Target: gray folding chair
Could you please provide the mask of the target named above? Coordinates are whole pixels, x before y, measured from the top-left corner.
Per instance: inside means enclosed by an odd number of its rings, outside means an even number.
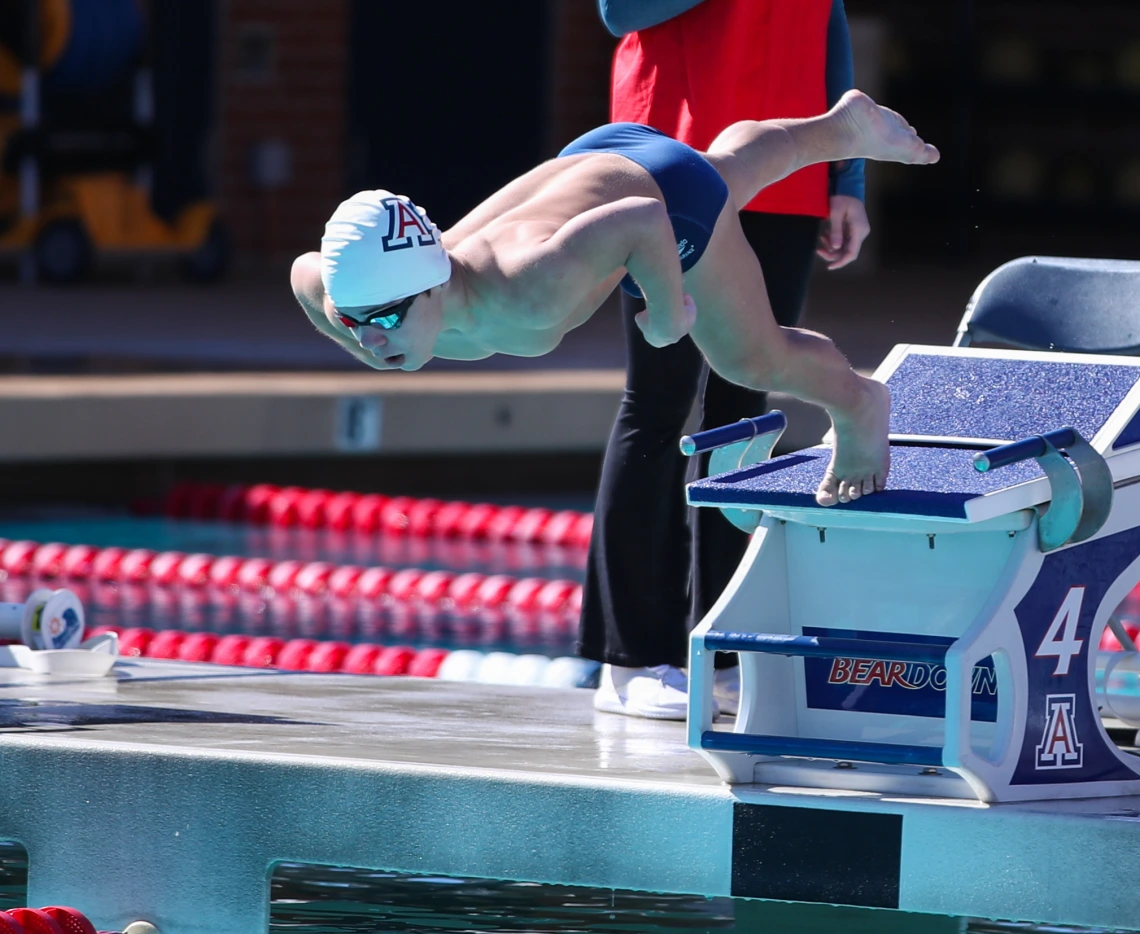
[[[1038,256],[1018,257],[994,270],[979,284],[967,306],[953,345],[964,346],[979,342],[999,344],[1021,349],[1140,355],[1140,262],[1131,261]]]
[[[995,343],[1021,349],[1089,353],[1140,354],[1140,262],[1118,260],[1036,256],[1017,258],[995,269],[977,287],[966,307],[953,346],[967,346],[974,342]],[[1135,644],[1115,612],[1107,623],[1125,650],[1136,651]]]

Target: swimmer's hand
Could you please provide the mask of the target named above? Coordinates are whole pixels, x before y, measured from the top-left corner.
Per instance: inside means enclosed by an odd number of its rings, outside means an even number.
[[[635,322],[651,346],[662,347],[675,343],[689,333],[696,321],[697,310],[692,296],[686,293],[683,297],[683,304],[679,314],[664,316],[654,308],[644,310],[635,315]]]

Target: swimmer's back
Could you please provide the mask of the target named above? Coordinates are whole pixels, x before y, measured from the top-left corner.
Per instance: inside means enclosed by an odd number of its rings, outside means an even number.
[[[561,224],[594,207],[628,197],[637,196],[660,198],[660,192],[647,171],[622,156],[609,153],[589,153],[548,160],[503,187],[485,200],[444,233],[444,246],[454,250],[464,239],[484,232],[489,225],[501,220],[543,220]]]

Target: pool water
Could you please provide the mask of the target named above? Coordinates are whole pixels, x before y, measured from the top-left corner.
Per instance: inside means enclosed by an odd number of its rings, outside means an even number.
[[[558,934],[628,934],[698,934],[717,930],[742,934],[1095,934],[1108,934],[1107,930],[951,917],[842,906],[774,902],[559,885],[423,875],[288,863],[277,865],[271,883],[271,934],[374,934],[378,932],[442,932]]]
[[[448,931],[493,932],[602,932],[667,931],[683,934],[735,929],[732,899],[644,893],[572,886],[444,877],[288,864],[278,865],[271,887],[271,933],[342,934],[349,932],[425,932]]]
[[[270,934],[353,934],[463,932],[474,934],[693,934],[722,931],[755,934],[1128,934],[1120,931],[926,915],[826,905],[749,901],[727,898],[443,876],[288,863],[277,864],[270,885]],[[0,841],[0,911],[26,905],[27,856],[19,845]]]

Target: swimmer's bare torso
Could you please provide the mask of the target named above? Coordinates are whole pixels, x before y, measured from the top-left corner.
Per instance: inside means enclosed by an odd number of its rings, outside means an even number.
[[[305,254],[294,264],[293,283],[297,297],[318,328],[375,369],[416,369],[433,356],[461,360],[480,359],[496,353],[535,357],[552,351],[567,332],[586,321],[630,270],[646,294],[648,310],[647,339],[662,345],[682,336],[692,324],[692,308],[686,309],[676,244],[659,188],[645,169],[620,155],[597,152],[546,161],[494,194],[443,234],[442,242],[452,259],[452,279],[417,299],[400,330],[385,332],[372,328],[353,330],[342,325],[320,282],[320,254]],[[338,309],[352,314],[370,309]]]

